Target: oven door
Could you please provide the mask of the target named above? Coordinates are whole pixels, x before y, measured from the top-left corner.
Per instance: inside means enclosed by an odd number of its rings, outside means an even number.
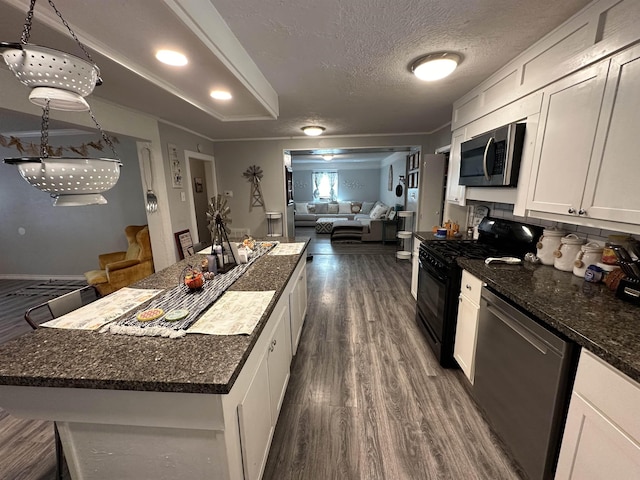
[[[444,324],[447,312],[446,303],[446,295],[447,281],[446,274],[437,271],[427,263],[420,259],[419,264],[416,319],[417,323],[425,334],[428,342],[440,361],[441,359]]]

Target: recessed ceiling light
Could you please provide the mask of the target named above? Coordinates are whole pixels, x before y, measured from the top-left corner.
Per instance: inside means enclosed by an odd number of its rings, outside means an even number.
[[[232,99],[232,96],[230,92],[221,90],[215,90],[210,93],[211,97],[218,100],[228,100]]]
[[[335,157],[331,154],[326,154],[321,157],[326,161],[330,161]]]
[[[187,57],[181,53],[175,51],[167,50],[160,50],[156,52],[156,58],[163,63],[173,66],[185,66],[188,62]]]
[[[452,73],[461,61],[461,58],[458,54],[446,53],[436,53],[427,55],[419,58],[411,64],[410,69],[419,79],[426,81],[434,81],[444,78]]]
[[[325,127],[317,126],[304,126],[306,127],[302,127],[302,130],[306,135],[311,136],[318,136],[322,134],[325,130]]]

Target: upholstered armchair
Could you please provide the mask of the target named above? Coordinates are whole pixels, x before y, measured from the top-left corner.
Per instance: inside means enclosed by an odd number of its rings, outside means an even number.
[[[132,226],[125,227],[125,233],[129,245],[126,252],[114,252],[99,255],[99,270],[92,270],[84,274],[89,284],[94,286],[102,296],[106,295],[131,284],[152,274],[154,270],[149,230],[147,225],[137,226]]]

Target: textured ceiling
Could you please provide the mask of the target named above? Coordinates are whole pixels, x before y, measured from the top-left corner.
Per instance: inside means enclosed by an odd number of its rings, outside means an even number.
[[[215,0],[211,2],[243,49],[211,46],[209,39],[213,34],[211,18],[198,18],[197,12],[212,7],[206,0],[173,0],[134,2],[123,0],[59,0],[55,2],[81,38],[91,46],[106,83],[93,94],[186,127],[213,139],[298,137],[302,126],[314,122],[326,126],[326,135],[387,134],[433,131],[450,122],[452,103],[547,33],[590,2],[586,0],[348,0]],[[463,62],[450,78],[436,83],[421,83],[408,72],[408,65],[419,56],[442,49],[463,55]],[[0,40],[17,41],[26,9],[26,0],[0,0]],[[155,46],[168,44],[185,50],[192,59],[190,71],[177,72],[158,65],[149,56]],[[56,32],[39,20],[50,7],[42,0],[37,6],[34,42],[65,49],[74,47],[67,35]],[[234,121],[238,116],[273,116],[273,109],[251,70],[256,68],[277,95],[278,119]],[[217,82],[234,89],[235,102],[227,106],[213,105],[207,97],[209,88]],[[250,60],[234,69],[243,56]],[[185,15],[176,14],[183,7]]]

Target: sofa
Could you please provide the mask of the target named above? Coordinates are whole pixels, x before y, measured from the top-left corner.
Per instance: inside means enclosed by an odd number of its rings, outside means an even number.
[[[385,221],[389,212],[392,208],[379,201],[373,202],[365,202],[350,201],[346,202],[294,202],[294,226],[299,227],[316,227],[319,219],[324,219],[328,221],[332,219],[343,220],[352,220],[360,222],[363,226],[362,241],[383,241],[384,235]],[[321,230],[315,229],[320,233],[331,233],[331,230]],[[391,235],[391,232],[387,232],[387,237]]]

